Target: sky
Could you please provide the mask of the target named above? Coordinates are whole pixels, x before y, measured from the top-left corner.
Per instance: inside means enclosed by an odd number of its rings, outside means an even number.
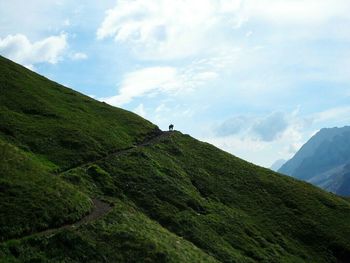
[[[278,159],[289,159],[313,135],[320,129],[326,127],[342,127],[350,124],[350,2],[345,0],[117,0],[92,1],[44,0],[0,0],[0,54],[17,62],[51,79],[101,101],[135,112],[166,130],[170,123],[175,124],[175,129],[212,144],[239,157],[267,168]]]

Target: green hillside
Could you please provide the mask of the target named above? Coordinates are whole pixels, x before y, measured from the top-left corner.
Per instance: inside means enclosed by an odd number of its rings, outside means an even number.
[[[97,158],[117,149],[129,147],[138,141],[142,140],[156,131],[156,126],[138,116],[127,111],[115,108],[103,103],[99,103],[92,99],[60,85],[0,57],[1,70],[0,75],[0,121],[1,125],[0,129],[1,135],[4,139],[23,149],[39,155],[63,169]]]
[[[50,81],[0,56],[0,262],[347,262],[350,257],[350,202],[311,185],[251,164],[220,150],[209,144],[201,142],[179,132],[160,132],[156,126],[134,114],[99,102]],[[92,198],[100,200],[113,206],[110,212],[102,213],[100,217],[77,226],[72,223],[89,215],[93,209]],[[54,228],[60,229],[45,232],[40,231]]]

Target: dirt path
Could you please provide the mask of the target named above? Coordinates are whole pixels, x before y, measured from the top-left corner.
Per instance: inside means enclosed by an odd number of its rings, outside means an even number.
[[[109,212],[113,208],[109,204],[97,199],[92,199],[93,203],[93,210],[87,215],[82,218],[78,221],[74,223],[68,224],[55,228],[48,229],[34,234],[41,235],[46,235],[62,229],[67,229],[77,227],[83,224],[91,222],[97,220],[102,217]],[[171,135],[171,132],[161,132],[160,134],[141,143],[132,147],[112,152],[105,156],[96,160],[76,166],[59,173],[63,173],[73,169],[90,165],[96,162],[104,160],[112,156],[116,156],[128,153],[136,148],[154,144],[162,139],[167,137]]]
[[[66,224],[59,227],[53,228],[30,234],[14,239],[19,239],[30,236],[35,235],[47,235],[55,232],[59,230],[74,228],[79,226],[99,219],[112,210],[112,206],[100,200],[96,199],[92,199],[93,203],[93,208],[91,212],[79,220],[75,222],[70,224]],[[58,173],[61,174],[70,170],[90,165],[94,163],[108,158],[113,155],[116,156],[128,153],[136,148],[154,144],[162,139],[167,137],[171,135],[171,132],[161,132],[160,134],[141,143],[132,147],[125,149],[115,151],[110,153],[106,155],[101,158],[85,163],[78,165],[79,166],[69,168]],[[6,240],[2,242],[10,241]]]
[[[62,225],[62,226],[51,228],[41,231],[29,234],[24,235],[19,237],[16,237],[1,241],[0,244],[12,240],[16,240],[35,235],[37,236],[48,235],[57,231],[65,229],[72,229],[99,219],[110,212],[112,210],[113,206],[102,201],[94,198],[93,200],[92,198],[93,206],[92,211],[79,220],[73,223],[67,224]]]
[[[142,147],[153,144],[159,141],[164,138],[171,136],[172,132],[166,131],[161,131],[158,135],[145,141],[131,147],[124,149],[113,151],[100,158],[98,158],[89,162],[80,164],[76,166],[61,170],[57,173],[59,175],[71,170],[81,167],[88,166],[95,163],[96,162],[102,161],[110,157],[111,156],[116,156],[128,153],[135,149],[135,148]]]
[[[79,226],[99,219],[111,211],[112,207],[112,206],[100,200],[96,199],[92,199],[93,203],[93,208],[91,212],[79,220],[74,223],[70,224],[66,224],[62,226],[55,228],[51,228],[34,234],[37,235],[46,235],[55,232],[59,230],[72,228],[79,227]]]

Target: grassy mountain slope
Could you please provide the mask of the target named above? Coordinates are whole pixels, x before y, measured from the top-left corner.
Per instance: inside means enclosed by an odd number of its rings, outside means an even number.
[[[294,262],[300,260],[322,262],[322,257],[327,259],[323,262],[332,261],[334,252],[338,257],[348,253],[350,228],[347,223],[350,217],[349,203],[309,185],[250,164],[221,151],[214,147],[178,133],[174,134],[155,145],[138,149],[127,155],[114,157],[97,164],[119,187],[119,191],[129,198],[148,215],[176,234],[184,237],[224,262],[237,261],[259,261],[264,260],[277,262],[286,261]],[[330,221],[334,223],[330,229],[329,225]]]
[[[0,261],[10,262],[246,262],[345,262],[350,256],[350,204],[347,200],[325,192],[310,185],[246,162],[214,147],[177,132],[161,134],[153,124],[131,113],[101,103],[58,85],[5,59],[0,58],[0,90],[0,137],[3,145],[22,156],[26,156],[27,164],[19,157],[9,158],[15,161],[7,162],[0,175],[1,215],[7,215],[8,219],[1,221],[0,229],[11,239],[0,243]],[[58,219],[65,222],[82,216],[92,208],[89,198],[93,197],[114,204],[112,211],[100,219],[77,228],[63,229],[47,235],[34,235],[37,229],[52,225]],[[115,152],[152,137],[158,136],[149,143],[121,152]],[[15,209],[36,212],[36,217],[28,221]],[[16,233],[10,232],[11,220],[17,220],[22,228]],[[24,191],[16,191],[17,184],[23,184]],[[71,214],[62,211],[59,207],[67,207]],[[34,233],[21,238],[26,233]]]
[[[128,147],[152,134],[156,130],[156,126],[134,114],[96,101],[72,90],[64,87],[13,63],[0,56],[1,69],[0,74],[0,110],[1,136],[19,147],[42,156],[62,168],[67,168],[75,165],[104,155],[110,151]]]
[[[65,223],[75,221],[87,213],[88,213],[91,207],[91,202],[86,195],[76,190],[69,184],[65,183],[49,174],[46,167],[42,165],[39,161],[15,147],[0,140],[0,235],[0,242],[7,239],[38,231],[52,227],[59,226]]]

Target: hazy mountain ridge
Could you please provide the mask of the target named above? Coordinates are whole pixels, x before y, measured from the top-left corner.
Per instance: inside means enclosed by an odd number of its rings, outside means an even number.
[[[346,200],[321,190],[311,185],[251,164],[220,150],[212,145],[201,142],[179,132],[163,133],[148,121],[130,112],[109,106],[52,82],[0,56],[0,152],[2,160],[0,164],[0,262],[7,262],[345,262],[350,256],[350,203]],[[77,221],[90,212],[93,198],[114,205],[110,212],[97,220],[77,227],[55,231],[47,235],[37,235],[38,231]]]
[[[276,160],[271,166],[270,169],[277,172],[286,162],[286,160],[282,159],[278,159],[280,160]]]
[[[295,155],[295,156],[280,168],[279,172],[310,182],[327,190],[336,193],[344,195],[350,195],[350,188],[347,188],[349,177],[350,147],[350,127],[347,126],[342,128],[336,128],[322,129],[309,140]]]

